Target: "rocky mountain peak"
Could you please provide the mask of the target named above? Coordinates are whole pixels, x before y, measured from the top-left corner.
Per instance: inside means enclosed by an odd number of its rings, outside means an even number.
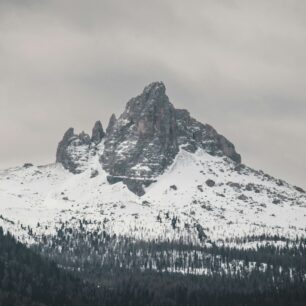
[[[162,117],[166,118],[169,114],[170,116],[169,110],[174,110],[173,105],[169,101],[169,99],[166,94],[166,90],[164,84],[161,82],[154,82],[145,87],[142,93],[136,97],[129,100],[126,106],[124,113],[120,117],[121,119],[128,120],[132,120],[136,121],[142,118],[149,121],[151,119],[157,121]]]
[[[93,128],[92,133],[91,141],[95,143],[95,144],[99,144],[105,135],[102,125],[101,121],[99,119],[95,124]]]
[[[103,136],[105,140],[103,152],[99,152],[101,165],[109,175],[108,179],[111,184],[122,180],[130,190],[139,195],[145,194],[144,187],[156,180],[159,175],[163,173],[168,166],[172,164],[180,148],[193,153],[200,148],[212,155],[225,156],[237,163],[241,163],[241,157],[236,151],[234,145],[209,125],[203,124],[192,118],[187,110],[176,109],[170,101],[166,93],[165,85],[161,82],[153,82],[145,87],[142,93],[128,101],[124,111],[118,118],[113,114],[110,119],[105,135],[100,121],[96,121],[91,138],[86,134],[74,135],[73,129],[68,129],[58,147],[57,160],[72,172],[81,171],[75,165],[79,164],[75,159],[80,158],[83,163],[91,153],[91,148],[101,142]],[[88,156],[79,156],[86,153]]]
[[[148,96],[149,99],[149,97],[154,98],[158,98],[164,96],[166,91],[166,88],[163,82],[152,82],[144,88],[143,93],[144,94]]]
[[[75,136],[74,132],[74,128],[70,127],[72,128],[70,128],[65,132],[63,137],[63,141],[69,141],[69,139],[73,137],[74,136]]]
[[[83,171],[81,165],[88,160],[88,155],[90,148],[92,142],[90,136],[83,131],[79,135],[75,134],[73,128],[69,128],[65,133],[62,140],[59,142],[56,154],[56,162],[61,163],[64,167],[66,169],[73,173],[79,173]]]
[[[104,151],[101,159],[103,168],[110,174],[110,181],[121,179],[129,182],[128,188],[142,190],[139,186],[144,180],[149,181],[155,178],[157,174],[162,173],[165,168],[170,165],[178,150],[178,146],[176,134],[176,129],[175,110],[165,93],[165,87],[160,81],[147,86],[140,95],[128,101],[125,110],[108,132],[105,143]]]
[[[107,126],[106,130],[106,134],[110,134],[112,129],[113,129],[117,121],[116,115],[114,114],[112,114],[109,120],[108,126]]]
[[[61,141],[59,142],[56,154],[56,162],[62,163],[63,165],[64,161],[65,157],[64,157],[67,145],[68,145],[71,139],[75,136],[73,128],[69,128],[64,134],[64,135]]]

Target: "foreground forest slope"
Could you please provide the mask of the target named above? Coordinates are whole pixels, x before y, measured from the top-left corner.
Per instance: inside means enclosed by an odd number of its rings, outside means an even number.
[[[5,235],[0,227],[0,305],[8,306],[13,305],[127,305],[268,305],[305,305],[306,295],[305,284],[302,280],[292,284],[288,283],[274,288],[265,286],[265,282],[261,282],[260,273],[252,273],[246,278],[235,278],[224,274],[209,276],[183,275],[179,273],[173,273],[141,272],[137,269],[130,271],[124,269],[110,272],[105,271],[101,276],[99,284],[81,280],[75,275],[60,268],[53,262],[43,258],[32,250],[19,243],[9,233]]]
[[[0,305],[6,306],[13,305],[98,305],[98,301],[101,297],[101,291],[95,290],[93,286],[58,268],[55,263],[42,258],[42,257],[15,240],[8,232],[5,236],[0,226]]]

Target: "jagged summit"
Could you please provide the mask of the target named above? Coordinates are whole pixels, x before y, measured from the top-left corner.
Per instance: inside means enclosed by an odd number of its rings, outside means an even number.
[[[106,134],[109,134],[110,132],[113,128],[116,123],[117,119],[116,120],[116,115],[114,114],[112,114],[109,120],[108,126],[107,126],[106,130]]]
[[[83,131],[79,134],[75,134],[74,129],[70,127],[65,133],[62,140],[59,142],[56,154],[56,162],[62,164],[64,168],[75,174],[83,172],[86,168],[86,164],[91,156],[95,154],[96,147],[100,144],[102,140],[105,135],[101,122],[97,121],[93,128],[91,137]]]
[[[145,87],[142,93],[128,101],[124,111],[117,120],[115,115],[111,116],[106,132],[104,133],[101,122],[96,121],[91,139],[87,134],[74,135],[73,130],[67,131],[63,139],[58,146],[57,157],[57,162],[62,163],[65,168],[74,173],[82,172],[84,163],[93,154],[92,150],[104,139],[104,146],[99,153],[102,168],[109,174],[108,179],[111,184],[122,180],[130,190],[139,195],[144,195],[144,187],[157,179],[173,162],[180,149],[193,153],[200,148],[212,155],[224,156],[237,163],[241,163],[241,157],[236,151],[234,145],[209,125],[203,124],[192,118],[187,110],[176,109],[170,101],[166,93],[165,85],[161,82],[153,82]]]
[[[136,97],[128,101],[125,110],[108,131],[104,145],[104,151],[101,160],[103,168],[110,174],[110,182],[116,181],[122,178],[129,188],[139,194],[143,193],[140,179],[149,181],[162,173],[165,168],[170,165],[179,149],[177,141],[175,110],[165,93],[165,86],[161,83],[152,83],[146,87],[142,93]]]
[[[92,133],[91,141],[95,143],[95,144],[99,144],[102,140],[105,135],[102,125],[101,121],[99,119],[95,124],[93,128]]]
[[[149,84],[144,88],[143,93],[156,98],[165,95],[166,89],[166,88],[163,82],[153,82]]]

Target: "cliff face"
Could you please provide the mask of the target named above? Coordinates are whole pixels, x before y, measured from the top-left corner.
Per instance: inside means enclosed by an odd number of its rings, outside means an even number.
[[[75,174],[83,172],[86,168],[88,161],[91,157],[97,153],[97,147],[101,142],[105,134],[101,122],[97,121],[93,128],[91,137],[83,131],[79,134],[75,134],[73,128],[69,128],[65,133],[62,140],[58,144],[56,155],[56,162],[61,163],[64,168]]]
[[[238,163],[242,162],[240,156],[235,150],[235,146],[223,136],[218,134],[215,129],[208,125],[199,122],[192,118],[187,110],[175,109],[166,94],[165,85],[161,82],[154,82],[145,87],[141,94],[129,100],[124,111],[117,119],[113,114],[105,133],[99,120],[95,125],[91,139],[87,134],[74,135],[72,128],[68,130],[59,145],[57,153],[57,161],[63,164],[65,168],[74,173],[82,171],[78,164],[78,159],[86,160],[91,153],[93,148],[104,139],[103,151],[99,152],[101,165],[108,174],[108,180],[111,184],[122,180],[132,192],[140,195],[144,194],[143,186],[148,185],[164,172],[167,167],[172,164],[174,159],[181,148],[193,153],[200,147],[212,155],[225,156]],[[86,156],[81,156],[83,151]]]
[[[165,94],[165,86],[161,83],[154,83],[146,87],[142,94],[130,100],[127,104],[125,110],[115,123],[109,128],[105,143],[104,151],[101,160],[103,168],[112,176],[132,178],[150,178],[155,177],[163,171],[172,161],[178,151],[177,133],[175,113],[175,109]]]
[[[81,161],[84,161],[88,159],[88,153],[91,141],[89,136],[83,132],[79,135],[75,134],[73,128],[69,128],[65,133],[63,137],[58,146],[56,156],[56,162],[62,163],[61,164],[72,173],[79,173],[83,171],[79,168]]]
[[[225,156],[229,158],[238,163],[242,162],[241,161],[241,157],[236,151],[234,145],[223,136],[217,133],[217,132],[214,128],[207,124],[203,124],[192,118],[187,110],[176,109],[176,114],[177,132],[179,145],[183,145],[184,149],[190,152],[195,152],[198,148],[202,148],[206,151],[212,155]]]

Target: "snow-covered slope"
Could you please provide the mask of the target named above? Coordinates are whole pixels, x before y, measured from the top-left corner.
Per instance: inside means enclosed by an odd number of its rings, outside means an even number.
[[[95,123],[91,137],[85,133],[75,134],[73,128],[68,129],[58,147],[56,157],[57,163],[39,167],[28,164],[23,166],[0,171],[0,225],[14,233],[20,240],[32,243],[44,235],[56,233],[63,224],[76,229],[85,226],[88,232],[101,231],[148,241],[156,238],[161,241],[172,240],[198,244],[210,242],[219,242],[234,243],[239,238],[252,236],[253,245],[267,234],[285,238],[306,237],[306,194],[304,190],[272,177],[260,171],[256,171],[242,164],[240,156],[232,143],[210,126],[199,122],[190,116],[189,111],[175,109],[166,94],[164,83],[156,82],[147,86],[142,93],[129,101],[123,113],[117,120],[113,114],[105,133],[100,120]]]
[[[297,236],[306,237],[306,194],[285,182],[273,178],[260,171],[255,171],[243,165],[238,165],[226,157],[212,156],[199,148],[194,154],[181,149],[173,163],[157,181],[146,188],[146,194],[140,197],[133,193],[121,182],[110,185],[107,180],[107,174],[102,168],[99,162],[99,155],[92,156],[85,171],[79,174],[72,174],[59,164],[36,167],[37,166],[11,168],[0,172],[0,225],[14,233],[19,239],[30,243],[43,234],[51,234],[64,223],[68,222],[69,226],[78,228],[80,220],[84,220],[88,230],[99,230],[144,240],[161,239],[182,240],[200,244],[206,241],[227,241],[232,244],[235,237],[258,236],[263,234],[278,235],[293,239]]]

